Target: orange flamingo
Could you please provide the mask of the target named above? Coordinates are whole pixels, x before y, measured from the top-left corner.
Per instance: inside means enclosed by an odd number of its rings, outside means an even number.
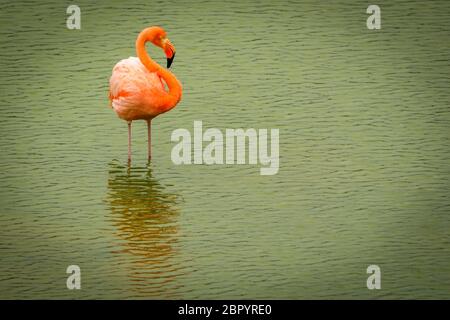
[[[167,68],[170,68],[175,55],[175,48],[167,38],[166,33],[161,27],[154,26],[144,29],[138,36],[136,42],[136,50],[138,58],[132,57],[120,61],[114,66],[110,80],[110,88],[109,93],[110,105],[120,118],[128,122],[128,161],[131,161],[131,122],[134,120],[146,120],[148,129],[148,159],[151,160],[151,120],[158,115],[168,111],[175,107],[181,98],[182,92],[182,88],[181,84],[175,76],[168,70],[162,67],[150,58],[145,49],[145,44],[149,41],[164,50],[167,60]]]

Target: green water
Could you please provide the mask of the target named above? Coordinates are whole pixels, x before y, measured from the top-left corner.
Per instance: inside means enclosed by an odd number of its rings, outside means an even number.
[[[450,87],[450,1],[376,1],[381,8],[382,30],[374,31],[366,29],[366,1],[217,1],[76,1],[81,9],[81,30],[66,29],[66,8],[73,1],[0,1],[0,93],[0,298],[330,298],[449,298],[450,286]],[[183,98],[177,108],[153,121],[153,162],[146,164],[146,127],[144,121],[133,124],[133,163],[127,167],[127,126],[108,106],[107,93],[112,67],[121,59],[135,55],[134,44],[138,32],[149,25],[163,25],[178,51],[172,69],[183,84]],[[260,165],[173,165],[170,156],[174,143],[169,140],[173,129],[182,128],[192,129],[194,120],[202,120],[204,128],[278,128],[280,132],[280,167],[278,175],[260,176]],[[66,289],[66,267],[75,264],[81,266],[81,290]],[[382,290],[368,290],[366,268],[373,263],[381,267]],[[164,63],[164,54],[151,46],[149,53],[160,63]]]

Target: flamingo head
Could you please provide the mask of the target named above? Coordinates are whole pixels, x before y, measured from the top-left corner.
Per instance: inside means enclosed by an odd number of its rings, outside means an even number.
[[[170,68],[175,56],[175,52],[176,52],[175,48],[168,38],[167,39],[166,33],[163,28],[158,27],[154,27],[153,29],[151,42],[155,45],[163,49],[165,53],[167,60],[167,68]]]

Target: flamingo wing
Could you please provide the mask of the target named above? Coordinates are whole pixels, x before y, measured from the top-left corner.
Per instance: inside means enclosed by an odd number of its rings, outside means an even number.
[[[161,102],[167,94],[164,84],[161,78],[157,73],[148,71],[138,58],[134,57],[121,60],[114,66],[110,82],[109,98],[111,107],[116,111],[120,118],[127,120],[144,119],[157,115]]]

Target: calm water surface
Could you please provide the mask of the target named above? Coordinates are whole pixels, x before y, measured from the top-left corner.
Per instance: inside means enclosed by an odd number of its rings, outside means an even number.
[[[0,298],[445,298],[449,298],[450,286],[450,107],[450,1],[377,1],[383,13],[381,31],[366,30],[367,1],[263,1],[256,4],[249,1],[174,1],[169,6],[163,1],[76,1],[81,8],[82,30],[67,30],[65,9],[73,1],[0,1],[0,93]],[[136,122],[133,129],[134,162],[128,167],[126,160],[127,126],[107,107],[108,80],[114,63],[133,54],[137,32],[149,25],[163,25],[178,51],[172,70],[184,85],[184,98],[177,108],[153,121],[154,161],[146,163],[146,123]],[[202,120],[205,128],[280,128],[280,172],[273,176],[259,176],[259,165],[175,166],[170,159],[172,130],[179,128],[192,130],[193,120]],[[369,291],[366,287],[366,266],[376,264],[382,268],[382,291]],[[81,266],[82,290],[66,290],[66,267],[72,264]],[[149,51],[159,63],[164,63],[163,53],[149,46]]]

